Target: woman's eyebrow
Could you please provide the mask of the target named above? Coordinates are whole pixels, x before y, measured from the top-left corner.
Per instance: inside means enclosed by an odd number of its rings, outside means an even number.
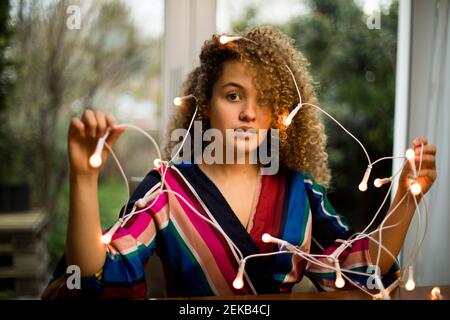
[[[224,88],[228,86],[231,86],[236,87],[242,89],[243,89],[245,88],[241,85],[237,83],[233,82],[228,82],[221,87]]]

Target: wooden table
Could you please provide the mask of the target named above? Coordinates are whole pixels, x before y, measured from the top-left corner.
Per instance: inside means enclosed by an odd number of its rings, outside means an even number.
[[[359,290],[352,290],[350,291],[320,292],[297,293],[283,294],[253,295],[229,296],[197,297],[183,298],[189,300],[372,300],[372,297],[365,293]],[[417,287],[414,291],[410,292],[402,288],[396,288],[391,294],[391,300],[431,300],[431,291],[434,286],[425,286],[423,287]],[[440,288],[441,294],[443,300],[450,300],[450,285],[448,286],[437,286]]]

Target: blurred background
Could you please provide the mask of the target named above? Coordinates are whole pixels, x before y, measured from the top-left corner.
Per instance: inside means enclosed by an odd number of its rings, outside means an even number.
[[[178,93],[184,77],[198,62],[198,54],[203,42],[216,32],[238,32],[250,26],[273,25],[287,33],[310,61],[310,69],[317,86],[320,105],[360,139],[373,159],[393,155],[402,155],[414,135],[425,135],[440,148],[441,162],[448,159],[448,136],[444,131],[449,119],[449,80],[444,78],[449,66],[449,1],[430,1],[427,6],[419,1],[361,0],[350,1],[312,0],[154,0],[150,1],[126,0],[79,1],[73,0],[5,0],[0,2],[0,292],[0,298],[38,298],[64,249],[68,209],[68,169],[66,138],[71,117],[81,115],[86,107],[113,114],[119,123],[132,123],[148,131],[162,145],[168,136],[165,128],[173,107],[172,100]],[[325,118],[329,140],[328,152],[333,176],[329,197],[335,208],[347,216],[355,230],[362,230],[371,219],[383,200],[387,189],[371,189],[363,194],[356,189],[368,164],[360,147],[334,123]],[[147,139],[138,133],[127,131],[114,148],[131,184],[152,169],[155,153]],[[103,228],[111,226],[127,198],[127,191],[116,165],[109,159],[100,176],[99,202]],[[450,278],[443,265],[450,257],[446,252],[435,269],[434,278],[429,276],[428,255],[419,255],[422,266],[418,274],[417,284],[450,283]],[[149,296],[164,296],[164,282],[158,262],[150,262]],[[437,193],[449,184],[449,174],[446,168],[439,177],[442,184],[431,189],[431,209],[448,208],[448,198]],[[435,220],[435,227],[442,229],[424,247],[450,244],[448,235],[449,219],[443,212]],[[373,177],[389,177],[402,164],[385,161],[373,169]]]

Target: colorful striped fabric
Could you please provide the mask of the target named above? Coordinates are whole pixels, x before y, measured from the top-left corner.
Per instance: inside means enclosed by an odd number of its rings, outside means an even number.
[[[239,290],[232,287],[239,265],[239,260],[236,254],[230,247],[226,238],[205,219],[211,221],[220,227],[245,256],[257,253],[266,253],[278,250],[275,244],[261,242],[261,237],[265,232],[301,247],[304,252],[331,254],[341,243],[337,239],[346,239],[353,234],[343,217],[334,210],[327,199],[326,190],[315,182],[311,176],[287,169],[282,169],[274,176],[262,176],[258,201],[252,214],[249,230],[245,229],[217,187],[196,164],[184,163],[170,166],[165,175],[166,188],[184,197],[186,202],[174,193],[161,193],[151,208],[132,216],[115,234],[107,248],[107,257],[103,268],[97,275],[81,278],[81,289],[68,289],[66,283],[66,264],[63,256],[48,286],[42,295],[43,299],[77,297],[147,299],[147,290],[144,272],[146,263],[154,251],[161,258],[167,277],[167,296],[197,296],[255,294],[287,292],[306,275],[322,290],[335,290],[334,283],[335,273],[323,266],[319,267],[306,261],[297,255],[285,254],[251,259],[247,261],[243,288]],[[368,251],[368,239],[360,239],[338,257],[342,268],[364,272],[371,263]],[[156,190],[160,185],[162,173],[165,167],[161,167],[150,172],[133,194],[127,207],[128,213],[135,202],[152,189]],[[354,280],[365,286],[366,278],[347,274]],[[196,208],[201,216],[194,212],[189,206]],[[321,262],[330,265],[324,257]]]

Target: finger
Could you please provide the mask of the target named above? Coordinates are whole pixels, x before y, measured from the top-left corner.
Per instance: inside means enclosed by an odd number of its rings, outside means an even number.
[[[422,156],[422,160],[419,158],[421,157],[416,155],[415,160],[416,164],[421,163],[419,162],[426,163],[435,163],[436,160],[434,155],[427,154],[423,154]]]
[[[79,119],[75,117],[73,119],[72,117],[71,123],[69,129],[69,135],[74,134],[74,133],[78,134],[83,138],[85,138],[86,135],[85,130],[85,126],[83,122]]]
[[[95,112],[95,116],[97,121],[97,135],[103,137],[106,131],[106,119],[104,113],[100,112],[96,111],[98,112]]]
[[[114,128],[116,124],[116,120],[115,120],[114,116],[110,115],[107,115],[106,118],[107,127],[114,129],[112,128]]]
[[[116,128],[112,129],[110,134],[106,141],[108,144],[112,146],[119,138],[122,133],[127,129],[123,127],[118,127],[120,128]]]
[[[436,180],[437,174],[436,170],[432,169],[423,169],[418,173],[418,177],[421,178],[428,178],[432,181]]]
[[[423,148],[423,153],[425,154],[429,154],[436,155],[436,146],[434,145],[424,145]],[[417,146],[419,147],[415,147],[415,153],[416,155],[420,155],[422,148],[421,146]]]
[[[96,136],[97,122],[93,111],[91,110],[87,110],[83,113],[82,120],[86,127],[86,129],[89,135],[93,138],[97,137]]]
[[[417,137],[419,138],[415,138],[412,143],[413,143],[414,148],[419,147],[423,144],[423,145],[427,145],[428,143],[427,139],[424,137]]]

